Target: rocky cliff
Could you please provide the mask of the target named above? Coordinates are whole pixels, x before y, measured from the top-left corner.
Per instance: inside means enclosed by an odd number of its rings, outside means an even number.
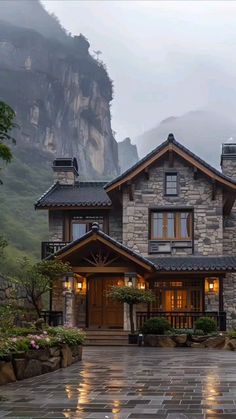
[[[111,177],[117,175],[119,170],[117,144],[112,133],[110,118],[110,103],[112,99],[112,84],[103,65],[89,55],[89,42],[82,35],[73,37],[65,35],[66,43],[50,38],[46,38],[39,33],[31,29],[14,26],[4,21],[0,21],[0,98],[10,104],[17,113],[17,122],[20,127],[15,133],[18,147],[25,147],[32,146],[41,151],[45,151],[50,161],[56,156],[76,156],[78,160],[81,174],[87,178],[104,177]]]
[[[128,137],[122,141],[118,143],[118,154],[121,172],[121,173],[125,171],[133,165],[139,160],[137,149],[137,146],[131,143],[131,139]]]

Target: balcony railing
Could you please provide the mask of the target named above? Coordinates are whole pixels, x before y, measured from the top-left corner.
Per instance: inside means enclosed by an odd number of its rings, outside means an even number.
[[[44,259],[49,256],[61,249],[69,243],[70,242],[55,242],[50,241],[46,242],[42,242],[41,245],[41,258]]]
[[[41,317],[44,319],[45,323],[49,325],[50,326],[58,326],[63,325],[63,312],[61,311],[42,311],[41,313]]]
[[[155,317],[165,317],[170,323],[172,328],[179,329],[193,329],[196,321],[198,318],[206,316],[212,318],[216,322],[217,326],[220,331],[226,331],[226,312],[163,312],[151,311],[149,312],[136,312],[136,319],[137,329],[140,330],[147,319]]]

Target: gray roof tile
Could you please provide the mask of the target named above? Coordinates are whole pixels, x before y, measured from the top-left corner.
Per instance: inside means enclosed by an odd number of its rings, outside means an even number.
[[[236,271],[236,256],[197,256],[179,257],[173,256],[171,257],[161,257],[149,258],[156,266],[158,271],[162,271],[169,272],[173,271],[177,272],[198,271],[210,272],[215,271]]]

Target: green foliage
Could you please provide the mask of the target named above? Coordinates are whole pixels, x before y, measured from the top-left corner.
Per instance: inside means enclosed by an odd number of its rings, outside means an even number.
[[[217,330],[217,326],[215,322],[212,318],[208,317],[200,317],[195,323],[195,330],[199,330],[203,331],[204,334],[208,334]]]
[[[39,318],[40,317],[41,309],[41,300],[42,296],[48,292],[51,288],[52,281],[56,278],[61,276],[70,270],[70,265],[57,260],[46,261],[42,261],[35,264],[30,263],[27,258],[23,258],[19,263],[19,267],[18,274],[14,279],[15,283],[21,287],[24,291],[27,299],[29,303],[33,306]]]
[[[30,327],[14,327],[8,328],[4,334],[7,336],[11,337],[24,336],[28,336],[30,333],[30,335],[37,334],[38,332],[34,326]]]
[[[8,244],[6,239],[2,236],[0,236],[0,257],[3,257],[4,250],[7,246],[7,244]]]
[[[171,326],[167,319],[163,317],[158,317],[154,318],[151,318],[147,320],[144,324],[142,328],[142,333],[145,334],[151,334],[164,335],[166,332],[171,330]]]
[[[70,346],[78,345],[83,343],[85,338],[85,334],[79,330],[75,328],[53,327],[55,328],[49,328],[48,330],[48,334],[52,336],[55,336],[60,342],[68,344]]]
[[[13,129],[14,125],[15,126],[13,121],[15,116],[15,114],[12,108],[8,105],[1,101],[0,102],[0,159],[1,159],[7,163],[9,163],[12,159],[12,153],[9,147],[5,142],[11,140],[9,141],[14,141],[13,137],[8,133]],[[0,179],[0,183],[2,183],[1,181]]]
[[[228,332],[228,337],[231,339],[236,339],[236,331],[234,330]]]
[[[4,305],[0,306],[0,331],[5,331],[13,327],[15,320],[15,312],[10,305]]]
[[[154,296],[152,292],[149,290],[144,290],[132,287],[126,286],[112,286],[111,289],[108,294],[111,298],[115,300],[120,302],[134,305],[135,304],[152,302],[154,300]]]

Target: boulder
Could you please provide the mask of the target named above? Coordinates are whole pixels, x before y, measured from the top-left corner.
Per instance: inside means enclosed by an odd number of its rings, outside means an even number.
[[[172,339],[176,342],[177,346],[184,346],[186,344],[187,340],[187,334],[180,334],[182,335],[177,335],[172,337]]]
[[[50,357],[59,357],[60,355],[60,349],[57,347],[51,347],[49,350]]]
[[[144,344],[145,346],[156,347],[162,347],[171,348],[176,346],[176,342],[169,336],[161,335],[145,335],[144,338]]]
[[[16,376],[17,380],[21,380],[25,378],[25,369],[27,362],[25,358],[14,358],[13,363],[14,369]]]
[[[207,338],[208,337],[204,335],[202,336],[196,336],[192,335],[191,338],[192,342],[200,343],[204,342]]]
[[[27,359],[36,359],[42,361],[47,361],[49,359],[50,355],[49,349],[47,348],[43,349],[33,350],[31,350],[26,353],[26,354]]]
[[[219,336],[211,337],[208,338],[204,343],[204,345],[208,348],[223,348],[223,347],[225,344],[225,337],[220,335]]]
[[[0,361],[0,385],[5,384],[16,381],[16,377],[14,371],[12,362],[8,362]]]
[[[67,344],[64,344],[61,349],[61,367],[64,368],[71,365],[72,363],[72,352],[70,348]]]
[[[61,359],[60,356],[58,357],[53,357],[48,360],[49,361],[42,362],[42,374],[52,372],[60,368]]]
[[[42,365],[40,361],[36,359],[29,359],[26,365],[25,369],[24,378],[28,378],[36,376],[41,374],[42,372]]]
[[[234,351],[236,350],[236,339],[234,339],[226,338],[224,348],[225,349],[229,350]]]
[[[73,358],[76,358],[76,361],[73,362],[77,362],[77,361],[82,359],[82,345],[75,345],[77,346],[72,346],[71,349]]]
[[[194,342],[191,344],[191,348],[205,348],[205,346],[204,342]]]

